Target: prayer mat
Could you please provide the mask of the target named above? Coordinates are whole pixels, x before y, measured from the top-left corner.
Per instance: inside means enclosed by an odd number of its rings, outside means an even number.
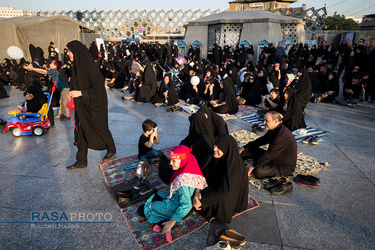
[[[329,163],[320,161],[314,158],[309,156],[302,153],[298,153],[297,158],[297,165],[295,170],[292,176],[288,176],[288,180],[293,179],[296,175],[300,174],[305,175],[312,175],[317,173],[323,170],[328,170]],[[239,130],[229,133],[236,139],[239,148],[245,145],[250,142],[260,137],[254,133],[244,130]],[[269,182],[269,178],[259,179],[253,178],[255,177],[250,177],[249,182],[251,184],[259,189],[262,189],[265,183]],[[246,167],[250,167],[253,163],[251,159],[245,161]],[[269,145],[266,145],[261,148],[267,149]]]
[[[166,240],[165,235],[152,231],[154,224],[148,223],[146,219],[138,214],[137,210],[140,205],[146,203],[143,201],[124,208],[119,208],[122,213],[129,228],[140,249],[157,249],[169,244]],[[101,170],[108,190],[113,195],[110,190],[115,188],[128,180],[132,179],[135,175],[135,169],[126,170],[126,168],[132,167],[138,165],[138,157],[136,155],[104,162],[99,164]],[[171,230],[173,242],[194,232],[204,226],[207,222],[200,214],[193,209],[182,221],[181,223],[177,223]],[[158,163],[153,163],[150,167],[149,175],[147,179],[155,188],[159,192],[169,193],[169,187],[165,185],[158,175]],[[247,209],[240,214],[259,206],[258,202],[249,196],[249,203]],[[167,154],[174,147],[160,150]],[[238,216],[239,214],[234,215]]]
[[[326,135],[327,133],[328,135],[328,131],[322,131],[318,129],[308,126],[307,128],[306,126],[307,132],[305,135],[301,135],[297,134],[297,131],[293,131],[293,135],[294,135],[297,142],[300,142],[305,138],[309,136],[317,136],[321,137]],[[259,125],[263,128],[265,128],[264,123],[264,119],[260,117],[259,116],[257,113],[252,114],[247,116],[238,117],[241,119],[253,124],[255,123]]]
[[[305,138],[309,136],[317,136],[321,137],[329,133],[327,132],[329,131],[322,131],[318,129],[313,128],[308,126],[307,128],[306,126],[307,132],[305,135],[299,135],[296,130],[292,132],[295,137],[296,141],[299,142],[300,142]]]
[[[199,106],[198,105],[190,104],[186,102],[183,100],[179,99],[179,103],[178,103],[174,105],[180,108],[184,111],[191,114],[195,113],[199,110]]]
[[[255,123],[259,125],[263,128],[265,128],[264,123],[264,119],[260,117],[257,113],[254,113],[249,115],[238,117],[241,119],[249,123],[253,124]]]
[[[222,114],[216,113],[223,118],[223,120],[237,119],[239,118],[235,115],[226,114]]]
[[[242,117],[247,116],[253,114],[258,112],[259,108],[251,106],[245,105],[238,105],[239,109],[239,110],[236,114],[237,117]]]

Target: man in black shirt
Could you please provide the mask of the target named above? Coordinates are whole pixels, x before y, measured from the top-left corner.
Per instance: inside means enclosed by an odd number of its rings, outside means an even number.
[[[269,130],[265,135],[255,140],[240,148],[239,151],[243,159],[253,158],[254,162],[248,171],[249,177],[252,173],[257,178],[268,178],[282,176],[289,176],[294,172],[297,160],[297,144],[295,138],[288,128],[282,125],[282,116],[279,112],[271,111],[265,115],[264,120],[265,127]],[[269,144],[268,150],[265,150],[259,147]]]
[[[105,83],[107,88],[123,88],[124,82],[124,78],[116,71],[114,66],[111,66],[109,72],[106,74],[105,79]]]

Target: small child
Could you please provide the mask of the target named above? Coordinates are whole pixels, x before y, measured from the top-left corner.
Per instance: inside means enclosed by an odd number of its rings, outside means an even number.
[[[263,97],[261,105],[262,105],[262,110],[260,110],[259,109],[258,114],[260,117],[264,117],[265,114],[270,111],[278,111],[278,107],[280,103],[279,94],[280,93],[279,89],[272,89],[269,95],[266,95]]]
[[[157,124],[153,121],[149,119],[147,119],[142,123],[142,128],[144,132],[140,137],[138,145],[139,152],[138,157],[141,161],[147,159],[149,164],[151,164],[151,159],[154,158],[158,158],[163,152],[156,150],[152,148],[154,143],[159,145],[159,139],[157,127]]]

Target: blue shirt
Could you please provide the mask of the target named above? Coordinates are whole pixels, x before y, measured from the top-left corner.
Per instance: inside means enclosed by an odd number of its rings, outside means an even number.
[[[57,86],[56,84],[57,89],[61,92],[63,89],[64,88],[70,88],[69,84],[64,80],[59,70],[57,69],[50,69],[52,70],[47,70],[47,73],[49,77],[51,77],[53,83],[56,82],[57,82]]]

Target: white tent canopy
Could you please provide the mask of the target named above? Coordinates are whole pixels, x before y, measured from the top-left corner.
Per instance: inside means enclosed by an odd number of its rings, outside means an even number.
[[[57,47],[61,53],[65,47],[67,43],[73,40],[80,40],[85,38],[81,33],[83,29],[87,30],[92,33],[94,31],[71,18],[64,16],[54,16],[52,17],[21,17],[0,19],[0,34],[2,34],[2,40],[0,44],[0,59],[8,58],[11,59],[7,54],[7,48],[10,46],[17,46],[23,50],[25,60],[31,60],[29,49],[29,44],[32,44],[36,47],[41,47],[44,52],[44,56],[48,58],[48,51],[47,51],[50,41],[54,42],[56,49]],[[85,44],[87,42],[81,41]],[[91,41],[87,41],[89,44]]]

